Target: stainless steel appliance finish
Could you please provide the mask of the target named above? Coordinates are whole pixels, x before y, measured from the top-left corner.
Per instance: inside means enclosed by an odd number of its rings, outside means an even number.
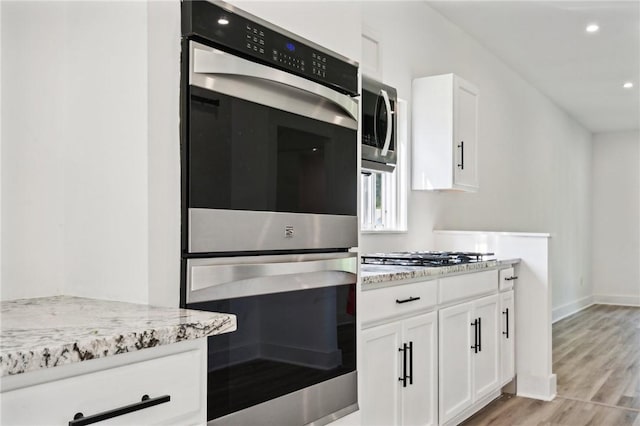
[[[357,375],[355,371],[286,395],[281,397],[220,418],[209,421],[207,425],[216,426],[258,425],[265,426],[296,426],[300,425],[317,426],[325,425],[358,410],[357,397]]]
[[[357,178],[356,139],[358,104],[353,98],[323,85],[288,72],[241,58],[225,51],[189,40],[189,83],[192,99],[190,122],[192,127],[188,145],[188,195],[186,250],[190,253],[246,252],[284,250],[333,250],[357,246],[358,223],[356,213]],[[281,199],[305,196],[306,200],[276,210]],[[226,190],[230,193],[227,199],[220,201]],[[263,188],[248,183],[251,178]],[[265,200],[260,202],[247,201],[249,198]]]
[[[363,75],[362,82],[362,167],[380,171],[393,171],[397,160],[396,146],[397,122],[396,116],[397,102],[397,93],[396,89],[367,77]]]
[[[232,312],[237,315],[239,326],[237,331],[221,338],[217,335],[209,338],[208,417],[210,425],[280,425],[325,424],[357,409],[356,334],[355,287],[357,272],[357,253],[348,252],[195,259],[187,260],[187,308]]]
[[[357,129],[358,103],[351,97],[309,80],[277,69],[243,59],[220,50],[194,41],[190,41],[190,84],[261,104],[302,115],[352,129]]]
[[[357,271],[357,253],[330,253],[264,256],[247,256],[228,258],[187,259],[187,303],[236,298],[250,296],[350,284],[355,284]]]
[[[188,212],[189,216],[189,229],[188,248],[189,252],[213,252],[226,251],[230,252],[280,250],[294,250],[308,248],[323,249],[334,249],[356,246],[358,235],[357,218],[353,216],[339,215],[301,214],[274,212],[190,208]],[[233,223],[239,223],[243,226],[229,226]]]
[[[348,251],[359,243],[357,218],[359,101],[358,64],[222,2],[182,0],[181,149],[182,181],[182,252],[181,307],[236,314],[238,331],[208,338],[207,385],[207,418],[210,425],[324,425],[357,409],[357,319],[355,307],[358,253]]]

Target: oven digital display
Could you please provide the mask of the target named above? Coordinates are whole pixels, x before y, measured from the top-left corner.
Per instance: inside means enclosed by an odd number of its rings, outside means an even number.
[[[295,44],[292,43],[292,42],[288,42],[285,44],[285,48],[290,52],[295,52],[296,48]]]

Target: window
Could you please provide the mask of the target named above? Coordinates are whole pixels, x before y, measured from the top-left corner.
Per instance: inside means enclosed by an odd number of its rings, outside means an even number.
[[[383,172],[365,169],[361,170],[360,196],[361,204],[360,208],[361,224],[361,230],[365,232],[407,231],[407,156],[406,152],[407,140],[407,106],[406,101],[398,100],[397,111],[397,135],[396,148],[398,155],[396,169],[392,172]]]

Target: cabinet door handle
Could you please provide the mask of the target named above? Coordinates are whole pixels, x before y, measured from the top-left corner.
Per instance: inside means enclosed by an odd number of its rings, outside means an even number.
[[[75,413],[73,420],[69,420],[68,426],[79,426],[88,425],[137,411],[144,409],[170,401],[170,395],[166,395],[154,398],[150,398],[147,394],[141,398],[141,402],[131,404],[118,408],[89,416],[85,416],[82,412]]]
[[[504,278],[506,282],[507,281],[517,280],[519,278],[516,276],[512,276],[510,277],[506,277]]]
[[[505,311],[501,312],[505,315],[506,315],[506,331],[503,331],[502,334],[506,336],[506,339],[509,339],[509,309],[505,307]]]
[[[413,343],[411,340],[408,347],[409,349],[409,384],[413,386]]]
[[[473,349],[475,354],[476,353],[478,352],[478,319],[475,319],[474,322],[471,323],[471,326],[474,327],[474,344],[475,345],[471,346],[472,351]]]
[[[399,378],[399,381],[401,381],[403,385],[403,387],[407,387],[407,377],[408,379],[407,370],[407,365],[408,345],[405,343],[403,343],[403,347],[398,349],[399,351],[403,353],[403,368],[402,377]]]
[[[461,141],[460,144],[457,145],[458,148],[460,148],[461,154],[461,161],[458,165],[458,167],[462,170],[464,170],[464,141]]]
[[[420,300],[420,297],[409,297],[408,299],[404,299],[402,300],[396,299],[396,303],[399,304],[401,304],[415,301]]]
[[[478,328],[477,326],[478,334],[478,352],[481,352],[482,349],[481,348],[482,341],[481,336],[481,317],[479,317],[478,320]]]

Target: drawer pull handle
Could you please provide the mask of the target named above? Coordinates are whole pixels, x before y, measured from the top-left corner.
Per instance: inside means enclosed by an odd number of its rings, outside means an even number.
[[[510,277],[505,277],[505,281],[509,281],[516,280],[519,278],[516,276],[512,276]]]
[[[170,395],[166,395],[155,398],[151,398],[147,395],[145,395],[141,398],[141,402],[135,403],[111,410],[85,417],[83,413],[79,412],[75,414],[73,420],[69,421],[68,426],[81,426],[95,423],[144,409],[170,401]]]
[[[396,303],[399,304],[401,304],[415,301],[420,300],[420,297],[409,297],[408,299],[404,299],[402,300],[396,299]]]

